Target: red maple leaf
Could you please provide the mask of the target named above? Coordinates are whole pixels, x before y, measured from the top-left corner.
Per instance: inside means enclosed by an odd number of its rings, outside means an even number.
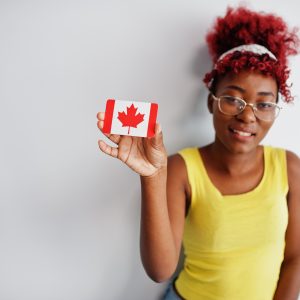
[[[134,127],[137,128],[137,125],[142,122],[144,121],[144,114],[139,114],[141,113],[136,114],[137,109],[138,108],[134,107],[133,102],[130,107],[126,107],[127,109],[127,113],[126,115],[124,111],[122,112],[118,112],[118,118],[121,122],[122,123],[122,127],[124,127],[128,126],[128,135],[130,132],[130,127]]]

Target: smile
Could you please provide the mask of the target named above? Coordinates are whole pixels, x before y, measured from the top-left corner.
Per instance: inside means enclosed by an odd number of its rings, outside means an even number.
[[[250,132],[244,131],[239,130],[230,128],[230,131],[238,135],[243,137],[247,137],[254,136],[255,134]]]

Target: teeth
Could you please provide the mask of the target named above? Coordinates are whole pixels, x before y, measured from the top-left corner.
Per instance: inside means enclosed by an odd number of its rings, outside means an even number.
[[[238,134],[242,136],[251,136],[252,134],[248,132],[245,132],[233,129],[233,132]]]

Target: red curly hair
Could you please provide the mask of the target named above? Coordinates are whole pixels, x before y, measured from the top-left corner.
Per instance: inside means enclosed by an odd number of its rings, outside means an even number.
[[[288,31],[287,25],[283,19],[273,14],[269,14],[251,11],[244,7],[239,7],[235,9],[228,7],[225,17],[218,17],[211,31],[207,34],[206,39],[210,53],[213,59],[214,67],[212,71],[206,74],[203,80],[209,89],[213,90],[219,77],[229,72],[233,72],[237,73],[244,69],[257,70],[266,75],[273,76],[277,82],[279,93],[283,96],[285,101],[289,102],[293,100],[287,82],[290,72],[287,63],[287,56],[298,54],[299,38],[297,34],[298,28],[294,28]],[[258,44],[264,46],[276,56],[277,60],[270,58],[268,54],[261,55],[250,52],[242,52],[236,51],[227,55],[221,60],[218,61],[219,56],[225,52],[233,48],[245,44]]]

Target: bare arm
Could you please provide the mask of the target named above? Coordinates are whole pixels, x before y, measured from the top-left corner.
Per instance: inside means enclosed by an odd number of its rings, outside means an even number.
[[[186,182],[187,178],[186,174],[185,165],[182,158],[178,155],[174,155],[169,158],[168,163],[168,168],[164,170],[156,176],[148,178],[141,177],[142,197],[141,228],[140,240],[141,254],[144,267],[150,277],[155,281],[160,282],[169,279],[173,274],[176,269],[180,253],[184,224],[186,204],[186,191],[187,187]]]
[[[168,159],[164,145],[161,130],[157,123],[154,137],[150,139],[144,138],[105,134],[109,139],[117,145],[116,147],[111,147],[103,141],[99,141],[99,146],[100,150],[109,155],[119,159],[140,175],[141,183],[142,200],[141,211],[140,246],[142,262],[147,273],[154,281],[160,282],[169,279],[173,274],[176,268],[180,252],[185,214],[185,207],[187,183],[187,178],[184,161],[179,155],[174,155]],[[98,120],[98,128],[102,131],[105,114],[101,112],[97,114]]]
[[[273,300],[297,300],[299,295],[300,287],[300,159],[294,154],[288,151],[287,156],[288,167],[289,187],[288,200],[289,220],[286,235],[286,242],[284,258],[281,268],[280,275],[276,291]]]

